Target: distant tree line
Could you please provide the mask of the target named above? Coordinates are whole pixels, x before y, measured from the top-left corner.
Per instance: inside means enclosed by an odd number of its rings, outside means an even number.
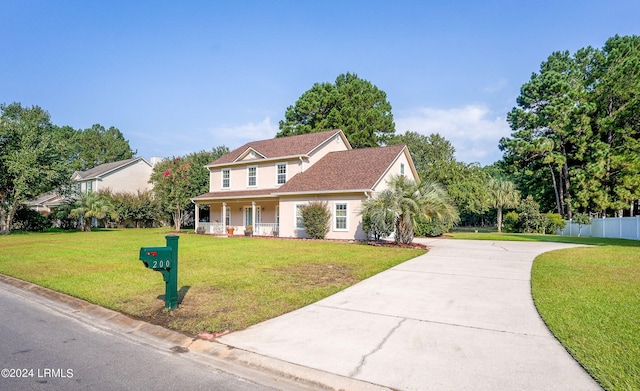
[[[152,178],[159,189],[153,194],[148,192],[133,194],[105,191],[81,195],[77,193],[70,178],[75,171],[83,171],[103,164],[132,158],[138,152],[133,150],[119,129],[96,124],[87,129],[74,129],[68,126],[52,125],[49,113],[38,106],[24,107],[19,103],[0,104],[0,233],[10,233],[12,229],[27,230],[43,230],[51,226],[51,220],[56,219],[63,228],[74,228],[79,220],[82,229],[91,230],[91,220],[96,219],[105,225],[126,226],[147,226],[156,222],[173,223],[172,212],[177,203],[171,199],[175,190],[168,191],[155,172],[166,170],[169,160],[156,166]],[[190,154],[180,159],[189,165],[187,193],[191,196],[208,191],[208,170],[203,166],[229,151],[222,145],[209,151],[202,151]],[[68,197],[69,202],[56,209],[52,216],[45,217],[25,206],[25,202],[53,190]],[[179,205],[186,211],[180,217],[193,215],[193,206],[185,197],[181,197]]]
[[[565,217],[572,218],[575,211],[586,212],[601,216],[612,215],[637,214],[640,195],[640,36],[611,37],[601,50],[586,46],[572,55],[567,51],[554,52],[541,64],[540,68],[521,88],[516,107],[508,114],[508,121],[513,131],[511,137],[503,138],[499,143],[505,155],[499,165],[509,174],[523,194],[532,196],[544,209],[553,210]]]
[[[26,201],[51,190],[72,191],[70,180],[72,173],[77,170],[84,170],[103,163],[131,158],[135,153],[129,146],[128,142],[117,128],[111,127],[107,129],[98,124],[89,129],[77,130],[67,126],[52,125],[49,113],[37,106],[23,107],[20,103],[0,104],[0,233],[10,233],[13,220]]]

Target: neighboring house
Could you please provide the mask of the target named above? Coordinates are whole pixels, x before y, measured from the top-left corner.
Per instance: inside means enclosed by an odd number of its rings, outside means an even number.
[[[227,227],[233,227],[235,234],[243,234],[246,226],[252,226],[255,235],[289,237],[306,237],[301,215],[301,208],[312,200],[327,201],[332,216],[327,239],[358,240],[367,239],[362,227],[361,205],[363,201],[386,188],[388,179],[393,176],[404,175],[413,180],[419,178],[406,145],[396,145],[376,148],[352,149],[343,132],[338,129],[329,131],[251,142],[244,145],[219,158],[206,166],[210,171],[210,192],[192,198],[196,204],[209,206],[208,223],[199,222],[199,208],[196,207],[196,232],[224,234]]]
[[[72,176],[72,180],[76,182],[78,187],[79,192],[83,194],[103,190],[109,189],[114,193],[124,192],[133,193],[142,192],[151,190],[152,186],[149,182],[152,172],[152,165],[142,157],[138,157],[110,163],[106,163],[85,171],[76,171]]]
[[[76,182],[77,192],[83,194],[109,189],[114,193],[123,192],[135,193],[151,190],[152,186],[149,182],[152,171],[152,165],[142,157],[138,157],[110,163],[106,163],[85,171],[77,171],[73,173],[71,179]],[[63,196],[59,195],[57,191],[51,191],[25,203],[32,208],[44,214],[49,214],[58,206],[67,200]]]

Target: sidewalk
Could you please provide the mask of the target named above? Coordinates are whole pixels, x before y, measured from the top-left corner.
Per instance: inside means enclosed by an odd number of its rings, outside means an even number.
[[[530,271],[533,259],[541,253],[572,246],[563,244],[547,243],[473,241],[434,239],[421,241],[432,247],[429,253],[404,263],[312,305],[218,339],[219,343],[259,355],[377,385],[402,390],[594,390],[601,389],[564,349],[548,330],[535,309],[530,292]]]

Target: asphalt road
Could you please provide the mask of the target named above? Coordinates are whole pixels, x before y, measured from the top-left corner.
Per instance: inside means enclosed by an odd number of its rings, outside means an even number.
[[[119,333],[90,325],[42,303],[38,298],[15,291],[0,282],[0,390],[77,390],[81,389],[102,390],[163,390],[172,389],[195,390],[229,390],[248,391],[273,389],[222,372],[202,361],[195,360],[187,354],[159,349]]]

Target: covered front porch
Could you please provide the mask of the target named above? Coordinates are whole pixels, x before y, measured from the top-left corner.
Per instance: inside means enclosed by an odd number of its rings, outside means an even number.
[[[242,199],[218,201],[198,201],[197,204],[210,206],[208,212],[202,211],[196,206],[195,225],[195,233],[204,234],[236,236],[279,236],[279,203],[277,199]]]

